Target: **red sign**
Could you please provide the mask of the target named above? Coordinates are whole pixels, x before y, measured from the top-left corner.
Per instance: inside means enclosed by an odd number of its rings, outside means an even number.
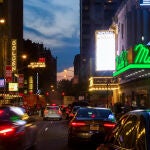
[[[18,77],[18,84],[19,88],[23,88],[24,86],[24,74],[19,74]]]
[[[6,82],[12,82],[12,66],[11,65],[7,65],[5,68],[5,74]]]

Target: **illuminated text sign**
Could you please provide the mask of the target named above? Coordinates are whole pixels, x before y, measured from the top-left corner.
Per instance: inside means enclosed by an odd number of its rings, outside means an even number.
[[[117,71],[112,75],[115,76],[116,76],[130,69],[136,69],[141,68],[139,69],[145,68],[149,68],[150,70],[150,50],[148,46],[144,46],[143,44],[139,44],[134,47],[134,52],[135,54],[133,62],[130,65],[128,62],[128,52],[126,51],[122,51],[122,53],[118,56],[116,58],[116,69]]]
[[[12,39],[11,44],[12,60],[12,70],[13,72],[16,71],[17,65],[17,40],[16,39]]]

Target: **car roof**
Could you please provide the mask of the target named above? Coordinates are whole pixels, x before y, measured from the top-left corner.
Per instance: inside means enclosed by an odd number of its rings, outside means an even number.
[[[81,107],[78,109],[92,109],[105,110],[110,110],[111,112],[111,109],[110,108],[100,107],[94,107],[88,106],[86,107]]]

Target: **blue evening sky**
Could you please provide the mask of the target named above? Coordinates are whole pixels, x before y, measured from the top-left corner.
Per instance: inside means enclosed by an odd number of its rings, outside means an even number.
[[[63,71],[65,69],[72,69],[74,57],[77,54],[79,54],[80,43],[79,40],[80,33],[79,28],[80,28],[79,21],[79,0],[24,0],[24,39],[29,39],[34,42],[41,43],[43,43],[45,48],[51,49],[51,51],[53,56],[58,58],[57,63],[57,69],[58,73]]]

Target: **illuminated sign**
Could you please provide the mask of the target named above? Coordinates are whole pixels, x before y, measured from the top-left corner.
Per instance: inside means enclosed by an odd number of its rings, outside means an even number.
[[[5,87],[5,80],[2,78],[0,78],[0,88],[3,87]]]
[[[17,65],[17,40],[16,39],[12,39],[11,42],[11,46],[12,60],[12,70],[13,72],[16,71]]]
[[[149,6],[150,4],[150,0],[140,0],[140,5],[143,6]]]
[[[124,67],[128,65],[128,57],[127,59],[128,55],[128,52],[124,50],[123,50],[120,55],[116,57],[116,67],[117,65],[116,69],[117,71]]]
[[[150,69],[150,50],[148,46],[144,46],[143,44],[139,44],[135,46],[134,49],[135,56],[133,62],[129,64],[128,61],[128,55],[127,51],[123,51],[125,52],[121,53],[121,55],[116,57],[116,69],[117,71],[112,75],[115,76],[116,76],[130,69],[141,69],[145,68],[146,69]]]
[[[39,58],[38,61],[39,62],[31,62],[28,66],[28,68],[33,68],[31,69],[38,68],[45,68],[46,66],[45,62],[45,58],[41,57],[43,58]]]
[[[18,91],[18,83],[9,83],[8,86],[9,91]]]
[[[31,69],[36,68],[42,68],[46,67],[45,63],[43,62],[31,62],[28,66],[28,68],[33,68]]]
[[[106,30],[102,31],[96,31],[95,35],[96,37],[96,71],[111,71],[115,70],[115,36],[114,32]]]
[[[10,65],[6,65],[5,70],[5,76],[6,82],[12,82],[12,66]]]

